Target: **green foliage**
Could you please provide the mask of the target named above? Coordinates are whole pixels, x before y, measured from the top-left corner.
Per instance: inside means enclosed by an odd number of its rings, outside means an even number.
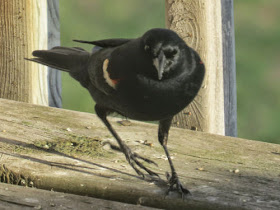
[[[238,118],[238,136],[244,138],[262,140],[276,143],[280,143],[280,131],[279,127],[280,121],[280,89],[277,87],[280,76],[280,29],[279,25],[280,15],[280,1],[270,0],[234,0],[235,19],[237,82]],[[72,39],[93,40],[116,37],[131,38],[137,37],[141,35],[150,28],[159,27],[165,27],[165,8],[164,1],[160,0],[94,0],[96,1],[82,0],[77,1],[71,0],[60,0],[61,32],[61,44],[65,46],[79,46],[89,50],[93,47],[72,42]],[[63,104],[64,108],[81,111],[94,112],[94,104],[88,92],[66,74],[63,74]]]
[[[280,143],[280,131],[279,127],[280,121],[280,89],[277,87],[280,76],[280,40],[279,42],[280,32],[279,21],[280,17],[279,13],[280,5],[280,1],[268,0],[249,1],[235,0],[235,24],[236,46],[237,76],[237,89],[238,111],[238,128],[239,136],[246,138],[267,141],[276,143]]]

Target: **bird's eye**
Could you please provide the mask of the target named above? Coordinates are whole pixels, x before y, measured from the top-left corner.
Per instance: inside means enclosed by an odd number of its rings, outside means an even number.
[[[175,49],[169,49],[171,50],[166,50],[164,53],[166,58],[172,58],[177,54],[177,50]]]

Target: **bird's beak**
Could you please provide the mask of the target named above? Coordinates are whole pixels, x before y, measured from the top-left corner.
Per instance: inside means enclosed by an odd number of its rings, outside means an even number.
[[[156,68],[158,72],[158,79],[161,80],[163,76],[164,70],[166,59],[164,54],[163,51],[160,51],[160,52],[157,58],[154,59],[154,65]]]

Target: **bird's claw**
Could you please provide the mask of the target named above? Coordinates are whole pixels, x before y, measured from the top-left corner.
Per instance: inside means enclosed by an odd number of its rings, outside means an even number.
[[[132,153],[130,149],[127,147],[126,146],[123,150],[127,160],[132,167],[137,173],[139,175],[145,178],[145,174],[141,171],[140,172],[139,168],[144,170],[145,171],[150,175],[153,176],[158,176],[159,178],[159,175],[151,170],[145,167],[138,159],[140,159],[150,164],[153,164],[157,166],[157,164],[153,161],[147,158],[143,157],[136,153]]]
[[[168,195],[170,191],[176,191],[181,194],[183,200],[185,195],[191,195],[190,191],[187,189],[183,187],[183,186],[179,180],[178,176],[176,172],[171,175],[173,176],[170,176],[168,172],[166,172],[166,176],[169,184],[169,187],[166,193],[166,195]]]
[[[153,164],[158,167],[158,164],[155,162],[147,158],[143,157],[136,153],[134,153],[134,156],[137,158],[141,159],[146,162],[150,164]]]

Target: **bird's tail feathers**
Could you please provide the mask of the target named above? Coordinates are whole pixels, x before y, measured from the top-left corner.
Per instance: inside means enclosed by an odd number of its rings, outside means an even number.
[[[81,48],[58,47],[57,47],[55,47],[49,50],[39,50],[33,51],[32,56],[33,54],[34,58],[24,58],[27,60],[42,64],[50,67],[53,68],[71,73],[73,73],[79,71],[85,67],[88,63],[88,60],[90,56],[90,53]]]

